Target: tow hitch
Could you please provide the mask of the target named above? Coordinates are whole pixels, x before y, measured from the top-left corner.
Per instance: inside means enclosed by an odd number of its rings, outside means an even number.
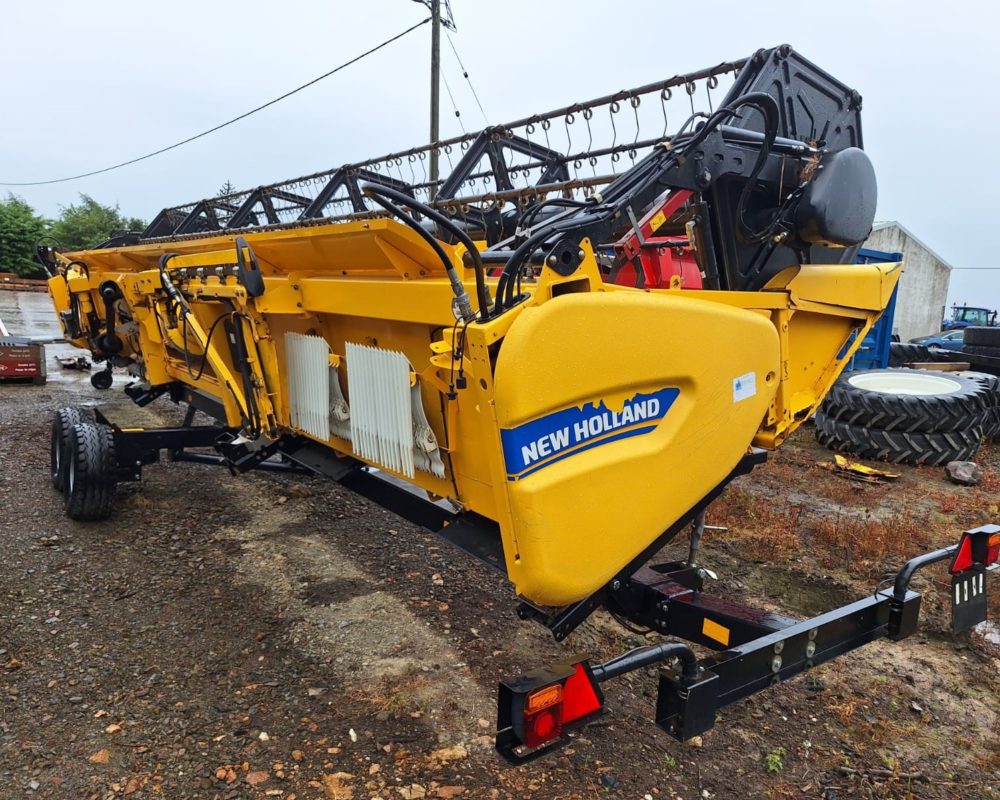
[[[804,621],[746,607],[702,593],[702,570],[681,561],[645,567],[610,588],[604,605],[630,621],[717,651],[699,660],[688,643],[670,642],[639,648],[599,665],[582,656],[500,683],[496,749],[511,764],[523,764],[566,744],[569,733],[601,715],[605,705],[600,683],[642,667],[661,664],[655,722],[677,740],[686,740],[710,730],[720,709],[882,637],[897,641],[917,631],[921,595],[908,587],[915,572],[951,558],[952,631],[959,633],[987,620],[987,573],[996,570],[1000,559],[1000,525],[986,525],[963,533],[958,544],[912,558],[897,574],[891,588]]]

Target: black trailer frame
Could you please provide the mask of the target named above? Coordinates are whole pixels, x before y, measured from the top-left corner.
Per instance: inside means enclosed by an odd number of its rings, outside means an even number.
[[[954,563],[963,542],[911,558],[896,575],[891,588],[877,588],[872,595],[802,621],[741,605],[704,593],[705,570],[684,561],[642,567],[612,591],[604,605],[618,616],[685,642],[667,642],[637,649],[599,665],[578,659],[595,684],[643,667],[661,664],[655,713],[656,724],[681,742],[712,729],[718,710],[881,638],[898,641],[917,631],[922,596],[908,587],[919,569],[950,559]],[[505,760],[519,766],[566,744],[569,725],[556,740],[534,750],[524,749],[516,724],[516,711],[530,693],[573,674],[575,664],[561,662],[500,683],[496,748]],[[953,632],[968,630],[988,617],[985,575],[997,569],[997,564],[984,564],[985,542],[1000,533],[998,524],[966,531],[975,559],[969,568],[952,571]],[[710,649],[714,652],[698,660],[691,644]]]

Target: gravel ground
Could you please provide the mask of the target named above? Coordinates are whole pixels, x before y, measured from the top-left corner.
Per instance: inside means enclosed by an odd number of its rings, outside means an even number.
[[[47,478],[49,424],[54,408],[98,402],[126,406],[119,392],[98,393],[74,381],[0,389],[0,797],[105,798],[470,798],[631,798],[856,797],[997,798],[998,662],[974,642],[928,633],[899,645],[877,644],[722,712],[717,727],[694,746],[675,743],[652,724],[656,672],[635,673],[607,688],[610,712],[557,755],[521,770],[504,767],[491,750],[496,680],[572,651],[590,651],[604,658],[643,641],[598,614],[561,647],[538,627],[516,620],[510,588],[499,576],[429,535],[325,480],[258,474],[236,477],[215,467],[177,463],[147,468],[142,484],[121,490],[116,514],[103,524],[69,522]],[[755,563],[730,536],[710,540],[705,555],[734,595],[809,611],[815,602],[840,603],[859,586],[849,574],[795,556],[778,564]],[[780,507],[823,480],[843,483],[808,466],[824,456],[805,434],[751,482]],[[928,497],[927,480],[946,493],[939,476],[913,470],[893,503]],[[165,421],[176,419],[176,410],[166,402],[146,410]],[[855,503],[860,510],[889,495],[860,492]],[[806,477],[806,489],[783,477],[791,464]]]

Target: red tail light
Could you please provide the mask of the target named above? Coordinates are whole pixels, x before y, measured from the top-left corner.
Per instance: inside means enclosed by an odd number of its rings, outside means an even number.
[[[985,567],[990,567],[1000,561],[1000,530],[994,525],[987,525],[979,528],[964,532],[950,569],[953,575],[972,568],[977,563]]]
[[[601,710],[603,703],[603,698],[599,697],[597,684],[593,680],[587,668],[586,662],[580,662],[574,665],[574,674],[567,679],[563,687],[563,696],[562,711],[560,719],[562,724],[566,725],[579,720]]]
[[[501,684],[498,702],[498,723],[497,750],[508,760],[514,763],[521,763],[565,741],[564,733],[598,715],[603,711],[603,696],[589,669],[587,661],[583,660],[572,664],[554,666],[532,672]],[[525,750],[538,752],[524,755]]]

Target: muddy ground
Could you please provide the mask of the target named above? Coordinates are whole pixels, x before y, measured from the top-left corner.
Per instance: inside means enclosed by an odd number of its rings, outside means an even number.
[[[322,479],[256,474],[238,477],[208,465],[175,464],[147,467],[142,484],[121,490],[117,512],[104,524],[67,521],[47,477],[50,413],[62,404],[125,403],[119,391],[99,395],[86,384],[55,381],[44,387],[0,385],[0,797],[103,798],[467,798],[1000,798],[1000,663],[987,635],[953,637],[945,632],[943,570],[918,581],[928,613],[922,634],[900,644],[878,643],[720,712],[717,727],[695,745],[676,743],[652,725],[656,671],[637,672],[607,687],[608,714],[555,756],[518,770],[504,766],[492,751],[496,679],[579,650],[605,658],[644,641],[598,614],[563,645],[515,616],[511,589],[498,574],[391,514]],[[719,573],[719,587],[730,596],[805,616],[863,595],[909,555],[953,540],[962,527],[997,518],[1000,445],[980,453],[988,478],[980,488],[954,488],[940,470],[901,468],[902,478],[890,487],[849,483],[817,465],[831,457],[804,430],[764,467],[737,482],[713,508],[708,522],[730,526],[707,540],[703,561]],[[165,422],[177,416],[165,401],[144,411]]]

